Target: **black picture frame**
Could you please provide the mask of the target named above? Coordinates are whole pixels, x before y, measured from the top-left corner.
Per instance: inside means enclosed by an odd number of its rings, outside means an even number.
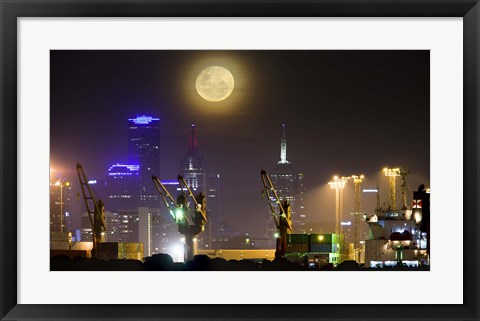
[[[0,320],[24,320],[31,319],[54,320],[239,320],[445,320],[479,320],[478,305],[479,277],[479,222],[478,218],[479,134],[479,55],[480,7],[477,0],[282,0],[241,1],[237,0],[179,0],[175,1],[149,0],[98,0],[0,0],[1,38],[1,80],[0,95],[1,99],[0,118],[1,139],[0,170],[1,185],[0,202],[1,207],[0,226]],[[22,17],[180,17],[188,17],[351,17],[463,17],[464,99],[464,114],[463,157],[464,161],[463,234],[463,304],[459,305],[320,305],[301,305],[293,309],[287,305],[76,305],[27,305],[17,304],[17,161],[17,18]]]

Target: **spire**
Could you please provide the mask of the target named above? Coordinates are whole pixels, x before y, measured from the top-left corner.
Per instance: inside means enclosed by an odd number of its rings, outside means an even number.
[[[283,135],[281,141],[281,160],[277,163],[280,164],[287,164],[291,162],[287,161],[286,153],[287,147],[285,129],[285,124],[282,124]]]
[[[198,147],[195,131],[195,124],[192,123],[192,130],[189,141],[189,152],[194,152],[196,151]]]

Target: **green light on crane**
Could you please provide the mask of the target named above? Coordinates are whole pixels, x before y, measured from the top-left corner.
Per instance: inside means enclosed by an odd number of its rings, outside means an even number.
[[[175,218],[178,222],[178,220],[183,220],[184,218],[184,214],[182,209],[177,209],[175,213]]]

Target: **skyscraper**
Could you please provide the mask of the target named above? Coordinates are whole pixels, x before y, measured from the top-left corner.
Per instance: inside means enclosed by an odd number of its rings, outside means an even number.
[[[119,210],[131,210],[136,209],[139,205],[139,201],[141,186],[140,165],[132,165],[116,163],[109,168],[106,180],[106,193],[105,206],[107,210],[118,213]]]
[[[292,228],[294,233],[305,233],[306,214],[305,211],[305,183],[303,173],[297,172],[290,161],[287,160],[287,144],[285,130],[285,124],[282,124],[282,133],[281,143],[280,160],[271,172],[270,177],[280,199],[289,201],[290,205],[292,222]],[[267,220],[266,237],[270,239],[275,231],[275,227],[272,216],[270,213]]]
[[[206,197],[207,205],[206,203],[208,223],[205,228],[205,231],[199,235],[199,247],[206,247],[210,246],[211,237],[214,237],[220,213],[219,212],[220,175],[207,171],[206,164],[203,154],[200,152],[195,131],[195,125],[192,123],[192,130],[189,139],[187,152],[180,164],[179,174],[183,176],[187,184],[191,187],[194,194],[203,193]]]
[[[160,149],[159,151],[160,135],[159,119],[148,115],[140,115],[135,118],[129,118],[129,125],[128,140],[129,138],[128,152],[129,164],[139,164],[140,178],[141,183],[140,187],[139,202],[138,206],[156,207],[158,204],[159,197],[151,180],[151,175],[159,175],[160,167]]]
[[[62,177],[54,183],[50,185],[50,232],[72,232],[72,219],[71,215],[72,201],[73,200],[72,193],[72,187],[70,182],[65,182]]]
[[[205,161],[203,155],[200,151],[198,145],[195,130],[195,126],[196,125],[192,124],[192,131],[189,137],[187,154],[183,158],[181,162],[179,171],[180,175],[184,178],[186,182],[195,193],[203,192],[206,196],[206,176],[207,174]]]

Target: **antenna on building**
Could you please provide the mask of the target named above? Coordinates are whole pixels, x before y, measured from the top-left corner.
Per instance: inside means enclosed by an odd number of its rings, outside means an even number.
[[[280,164],[287,164],[291,162],[287,161],[286,153],[287,149],[286,137],[285,130],[285,124],[282,124],[282,128],[283,134],[281,141],[281,160],[277,163]]]
[[[191,151],[195,151],[198,147],[198,145],[195,130],[195,125],[193,122],[191,126],[192,127],[192,131],[189,142],[189,150]]]

